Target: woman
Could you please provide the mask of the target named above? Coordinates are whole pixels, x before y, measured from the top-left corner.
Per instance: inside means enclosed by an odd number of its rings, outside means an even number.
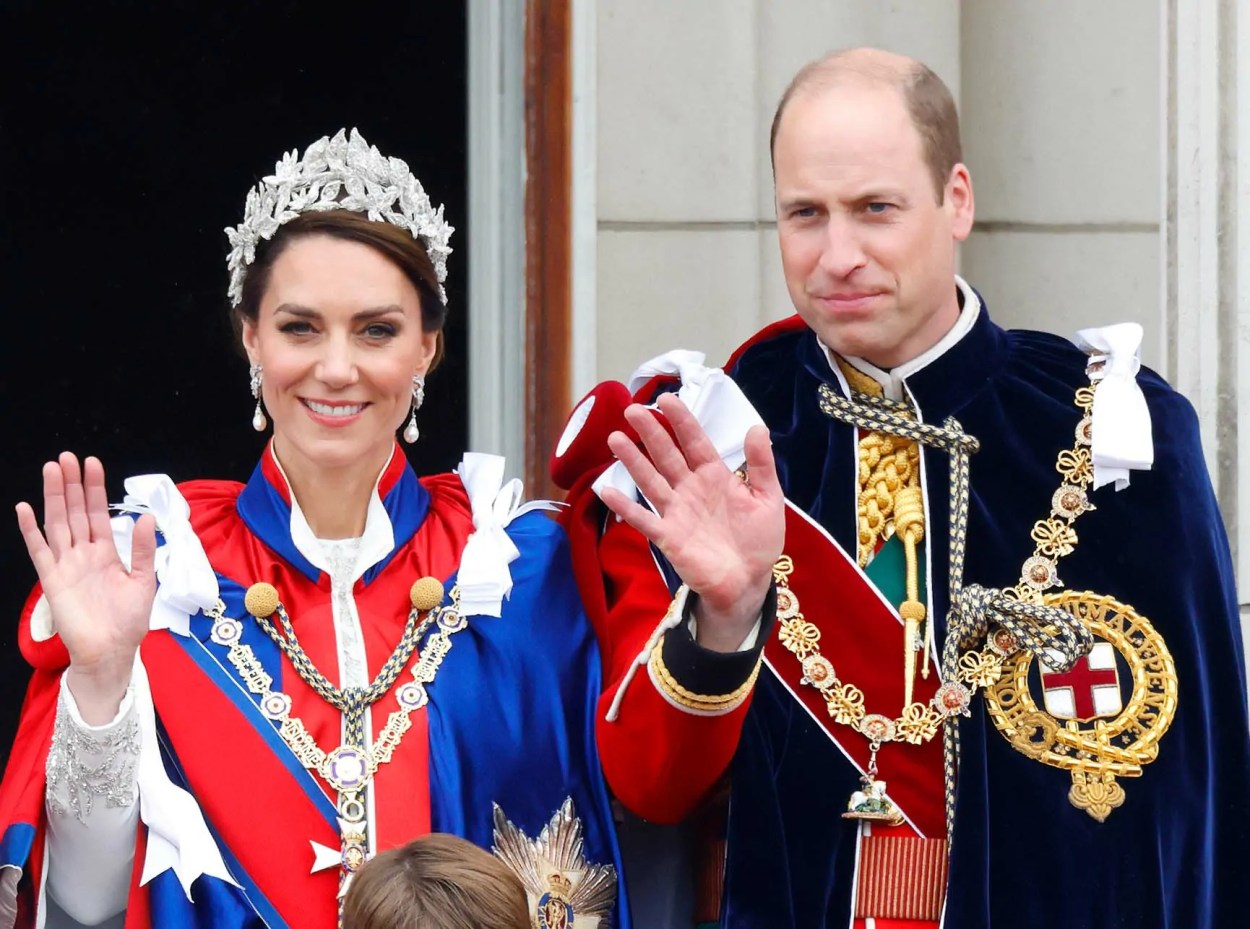
[[[102,464],[67,453],[44,467],[44,530],[28,504],[18,505],[18,521],[41,582],[22,617],[20,644],[36,670],[0,799],[0,927],[35,925],[41,911],[94,924],[126,911],[126,926],[334,926],[352,875],[370,855],[431,831],[452,832],[488,849],[505,823],[527,856],[545,852],[539,831],[549,825],[584,841],[584,856],[564,860],[532,894],[568,905],[579,926],[607,916],[628,927],[628,912],[613,890],[617,854],[606,793],[595,756],[593,708],[599,689],[598,653],[568,571],[565,539],[546,515],[518,505],[516,481],[504,486],[502,459],[468,454],[457,473],[416,479],[394,438],[416,441],[424,378],[440,356],[449,227],[401,160],[384,158],[353,130],[287,155],[248,197],[243,223],[229,232],[232,312],[251,365],[256,429],[273,425],[273,436],[248,484],[200,480],[176,487],[163,476],[127,480],[126,517],[109,519]]]

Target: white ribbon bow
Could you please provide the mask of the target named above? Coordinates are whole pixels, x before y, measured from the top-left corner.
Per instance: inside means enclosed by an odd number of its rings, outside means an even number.
[[[1129,487],[1131,470],[1150,470],[1154,457],[1151,416],[1136,377],[1141,365],[1139,356],[1144,331],[1138,323],[1123,323],[1099,328],[1083,329],[1076,334],[1075,341],[1079,348],[1094,355],[1093,361],[1104,361],[1103,371],[1092,376],[1099,382],[1092,411],[1092,458],[1094,466],[1094,489],[1113,482],[1117,491]]]
[[[141,734],[141,746],[137,769],[141,820],[148,826],[147,845],[140,885],[144,885],[169,869],[174,871],[188,899],[192,899],[191,886],[200,875],[210,875],[237,887],[207,826],[197,801],[186,791],[169,780],[160,756],[155,723],[154,707],[147,675],[141,660],[136,656],[133,678],[135,700]]]
[[[692,413],[727,466],[732,470],[745,462],[744,440],[747,432],[752,426],[763,424],[762,419],[735,382],[720,369],[706,367],[704,353],[682,350],[674,350],[654,358],[640,366],[633,374],[628,385],[631,395],[656,375],[678,375],[682,383],[676,395]],[[614,487],[630,498],[639,489],[623,464],[617,460],[594,482],[593,489],[600,496],[605,487]]]
[[[155,555],[155,570],[159,585],[151,613],[150,630],[168,629],[182,636],[190,635],[189,616],[214,607],[219,595],[217,579],[200,542],[189,522],[190,508],[173,481],[166,474],[134,476],[125,481],[126,497],[116,510],[125,513],[153,515],[164,540]],[[115,543],[128,567],[133,537],[134,520],[123,516],[112,519]]]
[[[517,478],[504,483],[505,459],[501,456],[468,452],[456,470],[469,497],[475,531],[469,536],[462,554],[456,583],[460,592],[460,613],[465,616],[480,615],[497,617],[501,615],[502,601],[509,596],[513,585],[509,566],[520,554],[505,529],[514,519],[533,510],[556,510],[559,505],[548,500],[522,504],[523,486]]]
[[[238,886],[228,870],[195,798],[170,780],[161,759],[155,724],[155,712],[146,670],[138,654],[132,676],[141,737],[136,777],[139,792],[140,816],[149,831],[140,885],[144,885],[171,868],[190,901],[192,884],[203,873]],[[159,584],[150,619],[150,631],[168,629],[177,635],[190,636],[190,615],[215,607],[219,594],[218,580],[190,523],[190,507],[172,480],[166,475],[141,475],[125,480],[126,497],[115,509],[126,514],[152,514],[165,541],[155,553],[155,569]],[[134,522],[128,515],[111,519],[115,545],[124,564],[131,565]]]

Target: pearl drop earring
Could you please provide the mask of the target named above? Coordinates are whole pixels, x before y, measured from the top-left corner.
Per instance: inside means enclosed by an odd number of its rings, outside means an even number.
[[[414,443],[420,438],[420,431],[415,417],[416,410],[420,408],[424,401],[424,376],[414,374],[412,390],[412,412],[408,423],[404,429],[402,434],[405,441],[410,444]]]
[[[268,427],[268,421],[261,404],[261,386],[263,382],[263,372],[260,364],[254,363],[250,367],[250,387],[252,395],[257,401],[252,421],[252,425],[255,431],[262,432]]]

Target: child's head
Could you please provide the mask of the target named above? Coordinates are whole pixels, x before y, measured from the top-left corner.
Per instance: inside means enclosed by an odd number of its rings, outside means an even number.
[[[344,929],[531,929],[526,893],[517,877],[502,861],[462,838],[445,834],[430,834],[399,848],[381,853],[364,865],[352,880],[344,905]]]

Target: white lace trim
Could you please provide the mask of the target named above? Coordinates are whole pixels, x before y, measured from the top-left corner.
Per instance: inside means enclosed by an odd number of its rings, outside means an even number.
[[[134,707],[133,688],[129,689],[117,716],[113,721],[102,727],[89,727],[78,713],[63,681],[57,707],[52,742],[46,764],[46,797],[49,810],[59,816],[71,816],[86,825],[97,798],[102,798],[107,807],[123,809],[134,805],[138,799],[137,766],[141,744],[139,723]]]

